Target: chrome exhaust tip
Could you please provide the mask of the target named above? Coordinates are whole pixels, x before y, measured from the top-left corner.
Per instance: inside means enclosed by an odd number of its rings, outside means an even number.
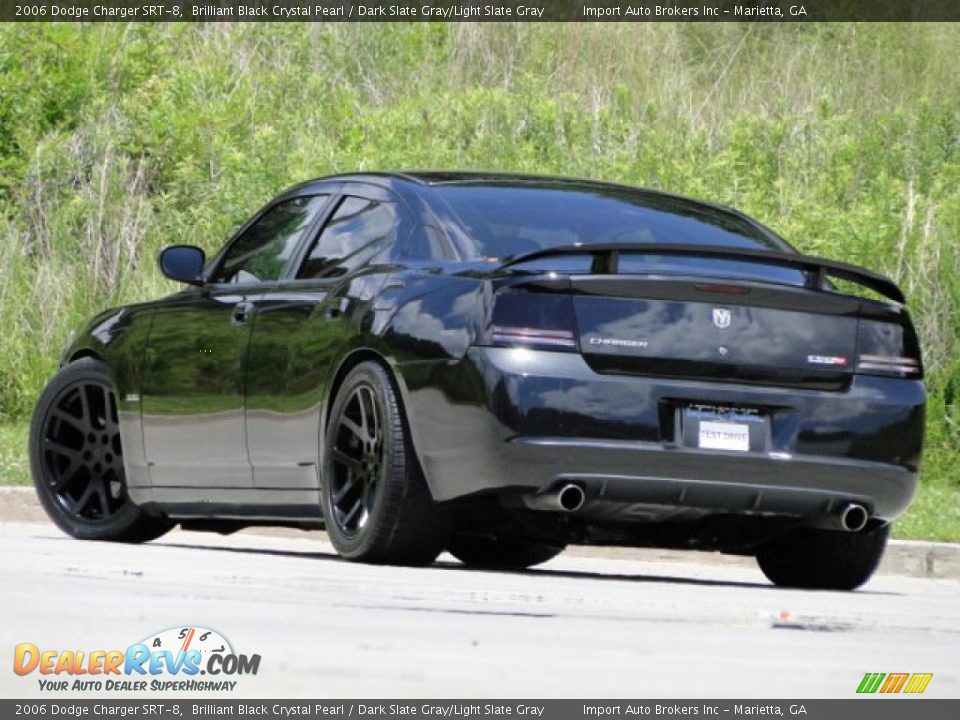
[[[586,496],[583,488],[578,485],[571,483],[560,489],[556,496],[557,502],[562,510],[566,512],[575,512],[583,507],[586,500]]]
[[[546,511],[572,513],[581,509],[586,501],[586,493],[582,486],[574,483],[567,483],[557,489],[553,489],[546,493],[537,495],[527,495],[523,497],[523,503],[530,509]]]
[[[854,503],[850,503],[842,510],[840,519],[842,528],[847,531],[852,532],[857,532],[861,530],[866,526],[869,519],[869,514],[867,510],[864,506]]]

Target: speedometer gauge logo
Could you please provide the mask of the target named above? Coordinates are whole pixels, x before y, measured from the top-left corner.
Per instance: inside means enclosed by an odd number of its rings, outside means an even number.
[[[141,643],[147,645],[152,651],[159,650],[168,650],[176,652],[186,653],[192,650],[199,651],[203,656],[212,653],[233,653],[233,648],[229,641],[217,631],[208,628],[198,627],[180,627],[167,629],[143,639]]]

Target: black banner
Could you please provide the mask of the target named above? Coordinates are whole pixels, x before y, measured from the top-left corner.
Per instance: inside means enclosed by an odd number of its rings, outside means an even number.
[[[0,0],[0,21],[106,22],[110,21],[139,22],[257,22],[261,21],[346,22],[388,21],[411,22],[513,21],[518,22],[557,21],[646,22],[671,21],[734,22],[902,21],[919,22],[960,20],[960,0],[757,0],[753,1],[707,0],[479,0],[475,2],[442,0],[202,0]]]
[[[402,718],[421,720],[527,720],[570,720],[624,718],[718,718],[766,716],[826,720],[898,720],[904,717],[915,717],[927,720],[952,720],[960,715],[960,700],[937,700],[890,698],[835,700],[450,700],[225,700],[211,701],[202,699],[174,700],[157,698],[134,700],[0,700],[0,718],[176,718],[181,719],[230,717],[312,720]]]

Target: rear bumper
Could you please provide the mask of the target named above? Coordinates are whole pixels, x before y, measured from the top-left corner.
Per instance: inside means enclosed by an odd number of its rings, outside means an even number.
[[[579,482],[593,499],[627,504],[698,508],[726,512],[816,516],[834,513],[848,502],[861,503],[875,516],[892,520],[906,509],[916,490],[923,431],[925,393],[922,382],[858,376],[844,392],[833,392],[597,374],[577,354],[500,348],[473,348],[457,363],[416,363],[400,367],[414,442],[435,499],[446,500],[485,491],[513,489],[534,494],[545,493],[568,481]],[[677,431],[677,410],[691,403],[712,403],[761,408],[772,417],[765,452],[740,453],[684,447]]]
[[[746,457],[725,453],[674,448],[639,447],[624,443],[567,442],[544,438],[517,438],[514,442],[527,446],[526,463],[540,465],[540,471],[553,477],[537,486],[524,485],[538,494],[543,494],[571,481],[584,487],[588,500],[702,509],[734,513],[755,513],[818,517],[834,516],[848,503],[855,502],[867,508],[871,516],[892,519],[903,512],[915,494],[917,475],[903,469],[880,464],[804,458]],[[533,446],[543,449],[539,462],[534,460]],[[641,507],[637,515],[647,515]]]

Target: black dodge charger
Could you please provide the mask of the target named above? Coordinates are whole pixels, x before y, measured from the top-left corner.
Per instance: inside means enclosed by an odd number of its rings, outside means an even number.
[[[340,555],[364,562],[422,565],[446,550],[469,566],[519,569],[547,561],[572,543],[702,549],[755,556],[772,582],[791,587],[852,589],[867,581],[881,558],[892,521],[905,510],[916,489],[923,436],[925,394],[919,346],[900,291],[889,279],[858,267],[799,254],[773,232],[736,211],[671,195],[593,181],[478,173],[416,172],[345,175],[308,181],[281,194],[256,213],[210,261],[197,247],[174,245],[160,254],[162,272],[187,287],[165,299],[103,311],[69,342],[54,377],[37,403],[31,430],[31,466],[40,500],[55,523],[77,538],[137,542],[156,538],[174,526],[225,533],[257,524],[325,528]]]

